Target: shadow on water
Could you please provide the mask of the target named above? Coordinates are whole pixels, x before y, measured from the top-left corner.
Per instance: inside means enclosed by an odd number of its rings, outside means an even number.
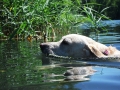
[[[40,42],[30,42],[32,43],[25,41],[15,41],[7,42],[9,41],[0,42],[0,87],[1,85],[0,90],[55,90],[53,89],[62,90],[112,90],[118,90],[119,87],[120,89],[119,81],[120,83],[120,64],[119,59],[115,61],[115,59],[113,60],[100,60],[96,61],[88,59],[89,60],[84,61],[80,59],[76,60],[70,60],[66,59],[54,58],[47,57],[41,54],[39,46]],[[112,45],[116,47],[116,48],[120,50],[120,27],[116,26],[117,27],[110,27],[108,33],[104,33],[102,32],[98,35],[99,37],[98,41],[107,45]],[[94,32],[88,32],[88,30],[84,30],[82,31],[76,31],[79,33],[81,33],[90,37],[94,39]],[[72,32],[75,33],[77,33],[76,32]]]

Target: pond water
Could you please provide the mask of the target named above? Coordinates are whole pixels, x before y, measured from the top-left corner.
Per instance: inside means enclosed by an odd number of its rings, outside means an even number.
[[[0,90],[120,90],[120,64],[119,60],[101,61],[89,61],[73,60],[62,59],[56,58],[46,57],[42,54],[40,50],[39,45],[41,41],[37,42],[33,41],[34,42],[22,41],[10,41],[12,42],[5,41],[1,41],[0,44]],[[108,32],[106,33],[101,32],[98,37],[98,41],[107,45],[112,45],[116,47],[116,48],[120,50],[120,26],[117,24],[116,26],[110,25],[113,26],[108,28]],[[75,75],[67,76],[65,76],[65,72],[72,69],[78,67],[81,69],[85,68],[86,72],[84,75],[77,75],[75,78]],[[87,30],[77,30],[77,34],[78,33],[83,34],[89,36],[94,39],[94,33]],[[73,31],[73,33],[76,33],[76,31]],[[61,38],[61,37],[62,36],[58,37]],[[90,71],[94,70],[93,71],[93,72]]]

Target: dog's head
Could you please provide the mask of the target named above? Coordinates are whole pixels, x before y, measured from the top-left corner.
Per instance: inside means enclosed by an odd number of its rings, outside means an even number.
[[[78,58],[79,57],[83,58],[94,57],[106,57],[114,55],[114,52],[118,51],[116,49],[112,47],[108,47],[91,39],[91,38],[81,35],[75,34],[70,34],[68,35],[67,35],[63,37],[62,38],[61,40],[57,42],[53,42],[41,43],[40,45],[41,51],[45,54],[52,54],[61,56],[65,56]],[[120,51],[119,54],[116,56],[120,55]]]
[[[79,35],[75,34],[69,34],[71,35],[67,35],[63,37],[62,38],[61,40],[57,42],[53,42],[41,43],[40,45],[41,51],[45,54],[53,54],[61,56],[65,56],[76,57],[84,57],[88,56],[87,57],[91,56],[91,52],[88,48],[86,44],[88,43],[84,37],[84,36]]]

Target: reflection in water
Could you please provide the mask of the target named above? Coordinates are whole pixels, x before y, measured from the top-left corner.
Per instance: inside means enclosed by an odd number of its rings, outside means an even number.
[[[79,81],[82,81],[89,80],[88,76],[92,75],[92,73],[93,75],[95,70],[93,70],[92,66],[86,66],[84,67],[74,67],[71,69],[67,70],[64,74],[64,76],[66,76],[65,80]],[[87,78],[86,79],[86,77],[87,77]]]
[[[37,82],[39,81],[33,81],[36,79],[38,80],[36,76],[36,73],[31,69],[37,65],[41,65],[41,60],[36,57],[35,53],[38,52],[37,43],[35,46],[35,43],[31,45],[30,43],[22,42],[12,42],[14,41],[10,42],[6,41],[7,42],[1,42],[0,45],[1,45],[0,50],[1,48],[0,57],[0,86],[3,86],[1,87],[0,88],[0,90],[4,90],[11,87],[15,87],[23,85],[32,84]]]
[[[64,73],[54,74],[57,72],[53,73],[46,73],[42,74],[42,77],[45,83],[46,81],[47,83],[49,82],[64,81],[84,81],[89,80],[89,76],[93,75],[95,71],[96,70],[92,69],[92,66],[84,66],[80,67],[74,67],[71,69],[66,69],[71,67],[68,67],[66,68],[64,67],[66,70],[64,70]],[[44,66],[43,65],[42,69],[40,69],[41,67],[39,67],[39,68],[40,71],[43,70],[43,67],[44,67],[45,70],[47,67],[49,67],[49,66],[45,67],[47,66]],[[55,68],[52,68],[53,72],[56,70],[53,70],[57,68],[58,67],[53,67]],[[60,64],[59,67],[60,69]],[[72,65],[71,63],[70,65]],[[61,68],[63,68],[62,66]],[[58,70],[60,70],[59,68]]]

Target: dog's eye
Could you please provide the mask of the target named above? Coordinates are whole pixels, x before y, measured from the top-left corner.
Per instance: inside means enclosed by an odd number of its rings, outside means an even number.
[[[63,38],[62,44],[67,45],[69,45],[71,43],[71,39],[65,38],[64,40]]]

